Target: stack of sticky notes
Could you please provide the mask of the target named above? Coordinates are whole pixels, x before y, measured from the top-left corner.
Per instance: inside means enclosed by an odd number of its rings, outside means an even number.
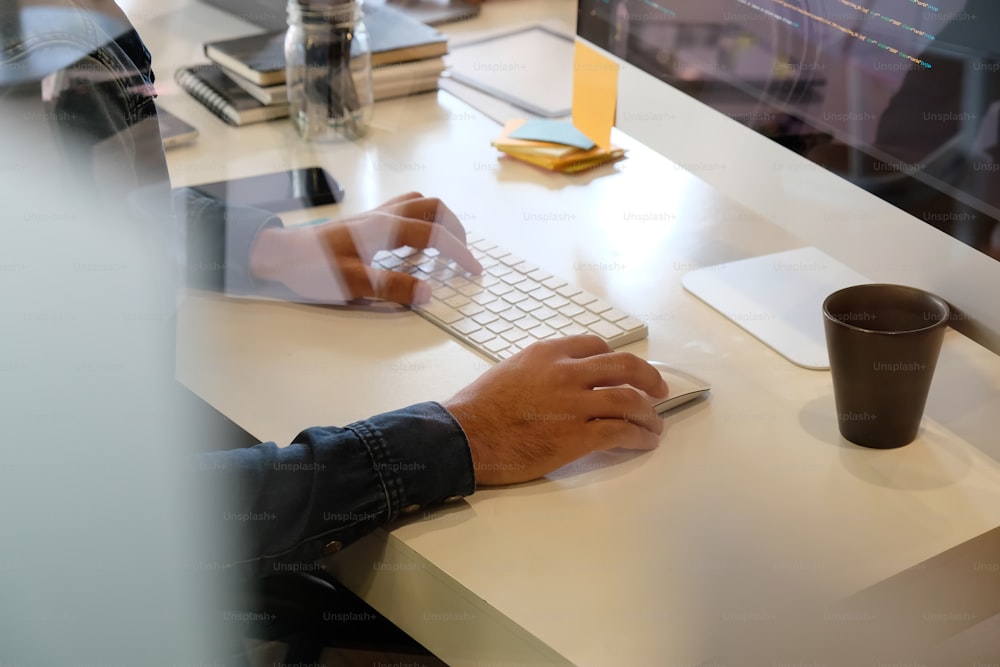
[[[611,145],[604,147],[598,145],[577,129],[571,122],[548,119],[515,119],[506,124],[501,135],[492,142],[493,146],[511,157],[551,170],[561,172],[576,172],[625,157],[625,150]]]

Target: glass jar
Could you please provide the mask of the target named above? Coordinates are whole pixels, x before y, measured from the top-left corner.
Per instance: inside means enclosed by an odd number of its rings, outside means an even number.
[[[362,2],[344,2],[337,0],[287,0],[288,27],[285,40],[286,82],[290,117],[304,139],[314,141],[359,138],[367,132],[371,118],[373,103],[370,44],[362,15]]]

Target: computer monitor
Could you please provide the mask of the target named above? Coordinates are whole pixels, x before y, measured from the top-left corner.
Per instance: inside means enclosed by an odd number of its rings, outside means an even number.
[[[619,63],[617,127],[719,188],[722,192],[874,282],[908,283],[937,293],[953,304],[954,327],[1000,354],[1000,38],[1000,3],[993,0],[856,0],[578,0],[577,36]]]

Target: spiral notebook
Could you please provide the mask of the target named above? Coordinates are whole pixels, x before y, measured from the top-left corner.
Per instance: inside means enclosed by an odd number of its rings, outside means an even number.
[[[218,64],[201,64],[180,68],[175,73],[175,79],[180,87],[220,118],[230,124],[238,126],[275,119],[287,117],[289,113],[289,106],[286,101],[273,104],[263,104],[230,79]]]

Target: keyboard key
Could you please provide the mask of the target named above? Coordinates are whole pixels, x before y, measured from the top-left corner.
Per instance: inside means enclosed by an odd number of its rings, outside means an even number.
[[[530,334],[535,338],[539,340],[543,340],[556,335],[557,331],[543,324],[530,330]]]
[[[624,333],[624,331],[619,327],[603,320],[596,322],[590,327],[593,332],[605,339],[608,340],[612,339]]]
[[[481,285],[485,288],[489,288],[494,285],[495,285],[501,281],[494,276],[485,273],[476,277],[476,282]]]
[[[502,318],[510,322],[514,322],[526,316],[526,312],[522,311],[517,308],[510,308],[498,314],[502,317]]]
[[[454,329],[460,333],[467,336],[480,329],[482,327],[472,320],[463,318],[453,324]]]
[[[590,333],[590,330],[572,321],[568,326],[560,329],[560,333],[567,336],[574,335],[580,335]]]
[[[558,308],[559,312],[564,316],[575,319],[582,314],[588,312],[578,304],[568,303],[565,306]]]
[[[544,321],[548,319],[557,315],[556,311],[553,310],[544,306],[532,312],[532,316],[536,318],[537,320]]]
[[[565,285],[559,288],[555,291],[563,297],[570,298],[581,293],[583,291],[578,287],[570,285]]]
[[[470,303],[470,299],[464,295],[460,294],[456,294],[450,297],[449,297],[442,302],[453,308],[459,308],[469,303]]]
[[[440,301],[443,301],[457,294],[455,290],[435,279],[431,279],[434,288],[433,293],[434,298]],[[435,281],[437,285],[434,284]]]
[[[408,246],[402,246],[404,247],[397,248],[391,251],[393,255],[399,258],[404,259],[409,257],[420,252],[416,249]]]
[[[486,328],[496,334],[501,334],[514,328],[512,324],[502,319],[498,319],[486,325]]]
[[[566,281],[560,279],[555,277],[553,277],[543,281],[544,285],[549,288],[555,290],[565,286],[567,284]]]
[[[642,329],[645,325],[637,319],[632,317],[625,317],[627,318],[617,321],[615,324],[626,331],[632,331]]]
[[[452,280],[456,276],[461,274],[455,267],[444,267],[436,270],[430,275],[434,278],[446,282]]]
[[[555,329],[562,329],[575,323],[570,320],[560,315],[556,315],[555,317],[549,318],[545,320],[545,324]]]
[[[612,308],[600,314],[605,319],[612,322],[616,322],[625,318],[629,316],[621,311],[614,308]]]
[[[494,338],[493,340],[487,341],[484,345],[485,348],[490,351],[495,353],[501,350],[507,349],[510,345],[509,342],[500,338]]]
[[[540,269],[536,269],[528,273],[528,277],[538,282],[542,282],[550,279],[554,277],[550,274]]]
[[[464,305],[457,309],[460,313],[467,317],[472,317],[484,311],[484,307],[477,303],[469,303]]]
[[[378,265],[379,266],[388,270],[395,270],[400,266],[406,264],[405,260],[391,254],[389,254],[383,258],[377,259],[375,260]]]
[[[481,329],[469,335],[469,339],[480,345],[484,344],[487,342],[497,337],[494,334],[486,329]]]
[[[601,319],[600,317],[588,311],[585,310],[580,314],[572,318],[575,321],[583,326],[589,326]]]
[[[519,308],[526,312],[531,312],[543,306],[542,304],[536,300],[532,298],[528,297],[517,304]]]
[[[526,277],[523,281],[517,284],[517,289],[525,293],[530,293],[541,286],[538,283],[530,278]]]
[[[502,297],[509,293],[514,291],[514,287],[505,283],[499,283],[491,288],[491,292],[496,295]]]
[[[523,301],[529,298],[527,295],[522,292],[518,291],[511,291],[503,296],[503,299],[507,302],[511,304],[519,304]]]
[[[581,292],[571,297],[571,300],[579,305],[587,307],[588,305],[597,301],[597,297],[591,294],[585,292]]]
[[[484,326],[489,324],[499,319],[497,315],[488,311],[484,311],[474,316],[473,315],[473,320],[480,324]]]
[[[528,316],[514,321],[514,325],[526,331],[528,331],[542,324],[533,317]]]
[[[432,273],[441,267],[441,263],[435,259],[426,259],[415,266],[418,268],[418,269],[428,274]]]
[[[417,267],[409,263],[403,262],[397,267],[393,270],[409,275],[413,275],[417,273],[422,273]]]
[[[496,294],[492,292],[485,291],[471,297],[472,301],[476,303],[481,305],[485,305],[494,301],[499,298]]]
[[[528,334],[523,330],[511,327],[511,329],[502,333],[501,337],[512,343],[516,342],[528,337]]]
[[[568,300],[563,297],[558,295],[554,295],[548,299],[543,300],[545,305],[556,310],[558,310],[570,303]]]
[[[588,304],[579,304],[584,305],[590,310],[595,313],[600,314],[612,309],[612,305],[600,299],[596,299]]]
[[[421,307],[423,312],[447,324],[451,324],[465,318],[462,314],[442,303],[433,301]]]
[[[539,287],[528,294],[539,301],[543,301],[554,296],[556,294],[546,287]]]

